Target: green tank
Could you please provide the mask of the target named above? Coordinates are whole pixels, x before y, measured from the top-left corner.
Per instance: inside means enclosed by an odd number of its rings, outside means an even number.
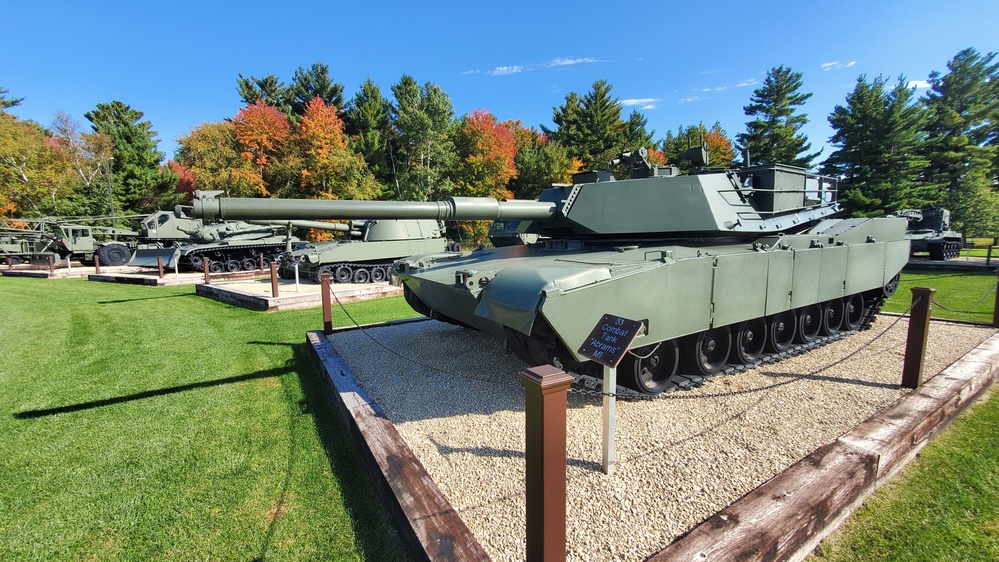
[[[249,218],[265,212],[275,218],[407,218],[503,221],[505,230],[538,237],[536,242],[511,244],[464,253],[434,253],[401,259],[394,265],[409,304],[424,316],[481,330],[505,341],[508,348],[530,364],[551,364],[582,376],[598,376],[603,368],[579,352],[605,313],[641,322],[642,328],[618,368],[618,380],[645,395],[701,383],[706,376],[808,348],[840,334],[865,328],[895,288],[910,251],[903,218],[836,219],[836,180],[780,164],[729,169],[706,168],[703,155],[695,172],[681,175],[676,168],[651,166],[642,150],[621,155],[617,163],[631,166],[631,178],[620,181],[607,171],[576,174],[572,184],[550,187],[535,201],[500,201],[484,198],[455,198],[440,202],[382,202],[219,199],[195,203],[195,214],[207,218]]]
[[[910,241],[910,253],[915,254],[928,254],[930,259],[939,261],[958,257],[961,248],[962,234],[950,229],[950,211],[946,209],[934,208],[921,209],[906,209],[898,212],[898,216],[907,219],[908,223],[906,234]]]
[[[332,281],[338,283],[356,283],[383,282],[389,278],[391,265],[396,260],[410,255],[460,250],[460,245],[447,241],[443,224],[435,220],[416,220],[375,219],[350,221],[350,225],[342,225],[345,236],[339,240],[308,244],[303,248],[283,253],[279,273],[284,278],[294,278],[296,266],[300,276],[305,276],[317,283],[324,272],[330,274]]]

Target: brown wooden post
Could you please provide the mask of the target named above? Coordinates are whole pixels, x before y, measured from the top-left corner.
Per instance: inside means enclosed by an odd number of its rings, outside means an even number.
[[[161,256],[157,256],[158,275],[160,279],[164,278],[164,268],[163,259]]]
[[[564,561],[566,552],[566,425],[567,391],[573,381],[572,376],[550,365],[543,365],[522,371],[519,375],[525,390],[526,455],[525,464],[526,486],[526,558],[529,562],[542,561]]]
[[[273,298],[277,298],[279,295],[278,281],[277,268],[277,264],[271,261],[270,265],[270,269],[271,289]]]
[[[100,275],[101,273],[100,264],[100,260],[99,256],[95,255],[94,256],[95,274]]]
[[[210,284],[210,271],[209,267],[210,265],[210,261],[208,257],[203,257],[203,261],[204,281],[205,284]]]
[[[264,267],[264,255],[260,253],[259,258],[259,271],[263,273]]]
[[[48,262],[50,275],[54,275],[55,271],[54,270],[54,259],[52,255],[48,255]]]
[[[330,284],[330,274],[327,272],[323,272],[320,276],[321,283],[322,301],[324,328],[324,334],[330,335],[333,331],[331,307]]]
[[[925,356],[928,340],[930,314],[935,288],[911,288],[913,306],[911,310],[903,365],[902,382],[903,387],[915,389],[922,384]]]

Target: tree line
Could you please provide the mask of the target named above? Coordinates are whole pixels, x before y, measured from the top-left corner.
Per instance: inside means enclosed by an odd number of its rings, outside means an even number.
[[[739,166],[747,155],[752,164],[782,163],[812,169],[840,179],[840,201],[852,216],[879,216],[907,208],[948,207],[956,224],[971,236],[999,233],[999,147],[999,66],[993,52],[983,55],[969,47],[947,62],[947,72],[931,72],[927,94],[918,98],[905,79],[859,76],[855,87],[829,115],[832,151],[823,161],[801,130],[809,118],[801,109],[812,94],[804,91],[803,74],[784,66],[773,67],[743,109],[748,118],[745,131],[730,139],[719,123],[682,125],[659,139],[638,110],[627,114],[606,80],[598,80],[582,95],[572,91],[552,113],[552,126],[529,127],[518,121],[499,121],[485,108],[457,117],[450,99],[440,86],[405,75],[389,88],[391,99],[368,77],[349,100],[324,63],[296,69],[287,86],[276,75],[237,77],[236,88],[243,104],[232,117],[200,125],[178,140],[178,151],[163,165],[152,125],[139,111],[119,101],[101,104],[83,116],[90,124],[88,132],[68,115],[58,114],[49,128],[14,116],[6,110],[23,102],[0,87],[0,211],[4,216],[87,215],[144,213],[181,202],[195,189],[217,189],[234,196],[370,199],[435,200],[455,195],[531,199],[552,183],[567,183],[574,172],[605,168],[617,153],[647,146],[654,164],[689,167],[680,157],[691,143],[705,143],[713,166]],[[476,239],[484,235],[482,227],[470,226]]]

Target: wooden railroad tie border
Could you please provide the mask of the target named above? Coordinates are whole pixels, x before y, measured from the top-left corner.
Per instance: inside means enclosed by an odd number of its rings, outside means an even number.
[[[307,332],[310,353],[332,387],[333,401],[348,428],[354,442],[364,458],[377,488],[397,523],[398,528],[411,555],[418,560],[489,560],[489,556],[479,543],[393,425],[367,393],[325,336],[320,330]]]
[[[652,557],[656,561],[762,560],[802,560],[876,489],[888,481],[921,450],[926,443],[988,389],[999,373],[999,334],[996,334],[887,409],[878,413],[832,442],[822,447],[705,521]]]

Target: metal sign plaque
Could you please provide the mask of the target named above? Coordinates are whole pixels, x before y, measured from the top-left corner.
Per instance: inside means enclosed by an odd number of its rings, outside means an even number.
[[[580,354],[607,367],[616,368],[623,358],[629,347],[642,328],[642,323],[637,321],[622,318],[605,313],[602,318],[587,337],[584,343],[578,350]]]

